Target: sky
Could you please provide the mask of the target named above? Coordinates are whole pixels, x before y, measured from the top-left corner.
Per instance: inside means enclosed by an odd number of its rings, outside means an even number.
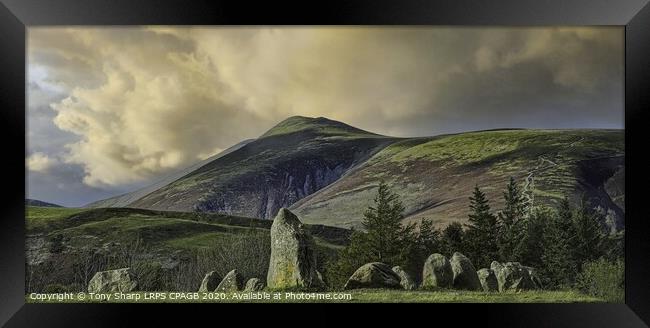
[[[282,120],[293,115],[331,118],[376,133],[394,136],[423,136],[495,128],[624,128],[623,78],[624,74],[623,28],[619,27],[281,27],[140,27],[29,27],[27,35],[27,197],[75,207],[139,188],[218,152],[244,139],[255,138]]]

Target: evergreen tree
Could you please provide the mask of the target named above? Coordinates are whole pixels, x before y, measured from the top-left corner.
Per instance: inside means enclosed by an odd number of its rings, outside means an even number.
[[[541,261],[542,265],[540,269],[546,286],[551,288],[564,287],[569,286],[574,282],[577,270],[573,256],[573,250],[570,243],[572,236],[571,229],[567,229],[566,221],[561,208],[555,213],[548,211],[549,216],[545,221],[543,232],[542,250]]]
[[[519,255],[516,251],[522,237],[522,224],[524,216],[526,212],[526,207],[525,200],[514,179],[511,176],[509,182],[503,195],[505,203],[503,210],[498,213],[499,223],[499,232],[497,241],[499,250],[499,256],[501,261],[518,261]]]
[[[476,186],[470,200],[470,211],[466,234],[466,245],[470,255],[470,259],[479,267],[488,267],[492,261],[498,258],[498,252],[497,241],[499,229],[496,216],[491,213],[488,199],[482,191]]]
[[[593,261],[603,255],[603,243],[605,238],[600,225],[601,218],[598,213],[589,208],[587,199],[583,196],[580,203],[580,207],[573,212],[573,223],[575,228],[576,238],[575,243],[574,256],[581,266],[584,262]]]
[[[550,209],[545,207],[536,207],[531,209],[529,213],[522,222],[523,230],[516,250],[518,261],[523,263],[528,266],[539,267],[542,265],[543,242],[543,235],[545,227],[552,213]]]
[[[464,243],[464,232],[461,224],[457,222],[452,222],[442,231],[441,242],[441,253],[448,257],[452,256],[454,252],[467,253]]]
[[[404,208],[398,196],[390,191],[387,185],[382,181],[379,186],[373,205],[365,211],[362,223],[365,232],[356,232],[352,235],[350,245],[341,252],[336,262],[330,264],[327,269],[330,283],[339,288],[351,274],[362,265],[369,262],[382,262],[392,266],[399,265],[413,275],[421,270],[421,263],[417,263],[418,257],[418,238],[415,232],[415,224],[403,225],[402,222]]]

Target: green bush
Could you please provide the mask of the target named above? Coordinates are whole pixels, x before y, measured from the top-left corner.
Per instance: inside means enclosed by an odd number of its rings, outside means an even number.
[[[603,258],[594,261],[585,263],[582,272],[578,275],[577,282],[577,286],[586,293],[603,299],[608,302],[619,303],[623,303],[625,294],[624,289],[624,262],[621,258],[615,261],[609,261]]]

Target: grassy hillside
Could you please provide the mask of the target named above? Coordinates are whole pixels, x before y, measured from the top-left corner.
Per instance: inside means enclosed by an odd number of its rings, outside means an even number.
[[[123,208],[79,209],[66,208],[28,207],[26,217],[26,250],[27,270],[26,283],[27,291],[42,291],[55,287],[75,291],[84,290],[89,280],[95,272],[123,267],[135,267],[149,285],[142,288],[174,290],[196,290],[203,276],[209,271],[216,270],[223,275],[233,269],[238,269],[244,276],[264,278],[270,252],[270,228],[273,221],[217,214],[173,212]],[[322,262],[348,243],[350,230],[308,224],[307,228],[315,239],[317,256]]]
[[[501,205],[502,191],[510,176],[514,177],[534,204],[554,204],[565,194],[576,196],[583,192],[598,199],[599,204],[613,205],[613,200],[604,192],[599,192],[607,179],[623,168],[624,152],[624,135],[622,130],[499,130],[467,133],[427,138],[414,138],[395,142],[378,153],[344,177],[321,191],[294,204],[291,209],[307,222],[349,227],[358,226],[364,210],[372,201],[378,182],[383,179],[399,194],[406,207],[407,221],[431,218],[439,225],[445,225],[452,221],[464,221],[467,216],[468,198],[475,184],[482,188],[497,208]]]

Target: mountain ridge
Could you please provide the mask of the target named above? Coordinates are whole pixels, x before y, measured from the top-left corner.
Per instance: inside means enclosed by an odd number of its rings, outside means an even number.
[[[612,216],[610,224],[617,229],[624,228],[624,186],[624,139],[623,130],[603,129],[494,129],[425,137],[401,138],[380,135],[322,117],[292,116],[280,122],[259,137],[228,153],[211,160],[173,181],[131,202],[126,206],[159,210],[173,210],[221,213],[271,219],[282,206],[296,212],[304,222],[345,227],[359,227],[364,209],[371,204],[372,194],[379,180],[387,180],[401,195],[406,208],[405,214],[407,223],[430,217],[438,226],[465,219],[468,195],[476,183],[484,188],[497,209],[500,204],[500,192],[511,175],[538,203],[554,205],[564,193],[574,198],[583,192],[591,196],[595,205]],[[610,161],[598,159],[602,157],[616,157]]]

